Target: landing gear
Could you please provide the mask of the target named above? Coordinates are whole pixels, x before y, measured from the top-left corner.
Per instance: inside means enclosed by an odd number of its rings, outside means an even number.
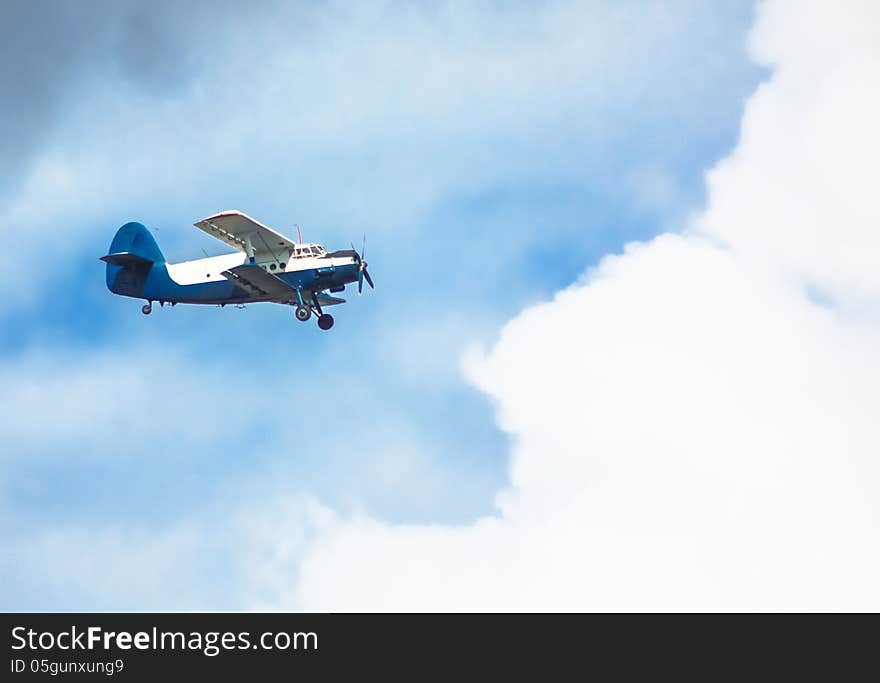
[[[147,304],[143,305],[141,310],[144,315],[148,315],[151,313],[152,309],[152,302],[148,302]]]
[[[333,327],[334,321],[332,315],[328,314],[321,314],[318,319],[318,325],[321,330],[328,330]]]
[[[298,305],[295,310],[295,314],[298,321],[305,322],[311,317],[312,313],[310,308],[306,306],[302,305]]]

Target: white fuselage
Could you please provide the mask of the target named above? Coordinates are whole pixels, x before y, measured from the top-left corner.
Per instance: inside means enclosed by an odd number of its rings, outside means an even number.
[[[169,277],[178,284],[187,285],[218,281],[222,281],[226,279],[221,273],[226,270],[244,264],[247,260],[247,256],[239,251],[227,254],[176,263],[166,263]],[[276,274],[336,266],[350,265],[355,261],[350,257],[331,258],[312,256],[301,256],[297,257],[288,257],[286,261],[280,261],[273,258],[266,260],[258,260],[257,264],[270,273]]]

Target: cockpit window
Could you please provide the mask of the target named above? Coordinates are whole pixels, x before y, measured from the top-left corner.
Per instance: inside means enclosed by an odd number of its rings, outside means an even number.
[[[326,250],[321,245],[310,245],[306,246],[298,247],[290,251],[293,258],[305,258],[313,255],[320,256],[326,254]]]

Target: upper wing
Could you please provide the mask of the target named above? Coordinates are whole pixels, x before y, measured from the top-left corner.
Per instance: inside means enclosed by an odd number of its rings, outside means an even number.
[[[238,211],[225,211],[204,219],[194,224],[198,228],[243,252],[247,252],[246,245],[249,237],[258,260],[262,260],[260,255],[273,256],[280,261],[286,261],[290,250],[295,248],[295,243],[283,235]]]

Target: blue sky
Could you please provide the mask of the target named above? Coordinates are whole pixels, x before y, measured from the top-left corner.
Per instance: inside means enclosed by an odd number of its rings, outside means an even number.
[[[747,59],[744,40],[754,15],[749,2],[428,4],[264,3],[246,11],[238,3],[85,3],[32,3],[0,8],[4,37],[2,120],[10,135],[0,168],[1,218],[17,254],[1,278],[0,351],[6,442],[0,479],[0,520],[4,541],[2,604],[6,609],[241,608],[246,602],[233,517],[281,493],[310,497],[342,513],[360,511],[394,522],[464,524],[493,510],[495,493],[508,479],[508,438],[495,426],[492,402],[462,377],[459,358],[470,347],[491,345],[505,321],[566,285],[625,243],[677,228],[705,203],[703,172],[735,146],[745,100],[768,74]],[[298,222],[306,239],[340,249],[367,234],[367,257],[378,288],[340,308],[330,334],[296,323],[290,309],[260,304],[242,310],[179,306],[142,317],[139,303],[107,293],[100,261],[117,227],[132,219],[147,224],[172,262],[226,250],[190,225],[207,214],[237,208],[290,235]],[[179,556],[156,539],[205,522],[216,536],[188,543],[191,553]],[[102,591],[98,571],[112,565],[115,585]],[[39,27],[49,35],[45,46],[24,39]],[[176,577],[169,585],[153,585],[147,574]]]

